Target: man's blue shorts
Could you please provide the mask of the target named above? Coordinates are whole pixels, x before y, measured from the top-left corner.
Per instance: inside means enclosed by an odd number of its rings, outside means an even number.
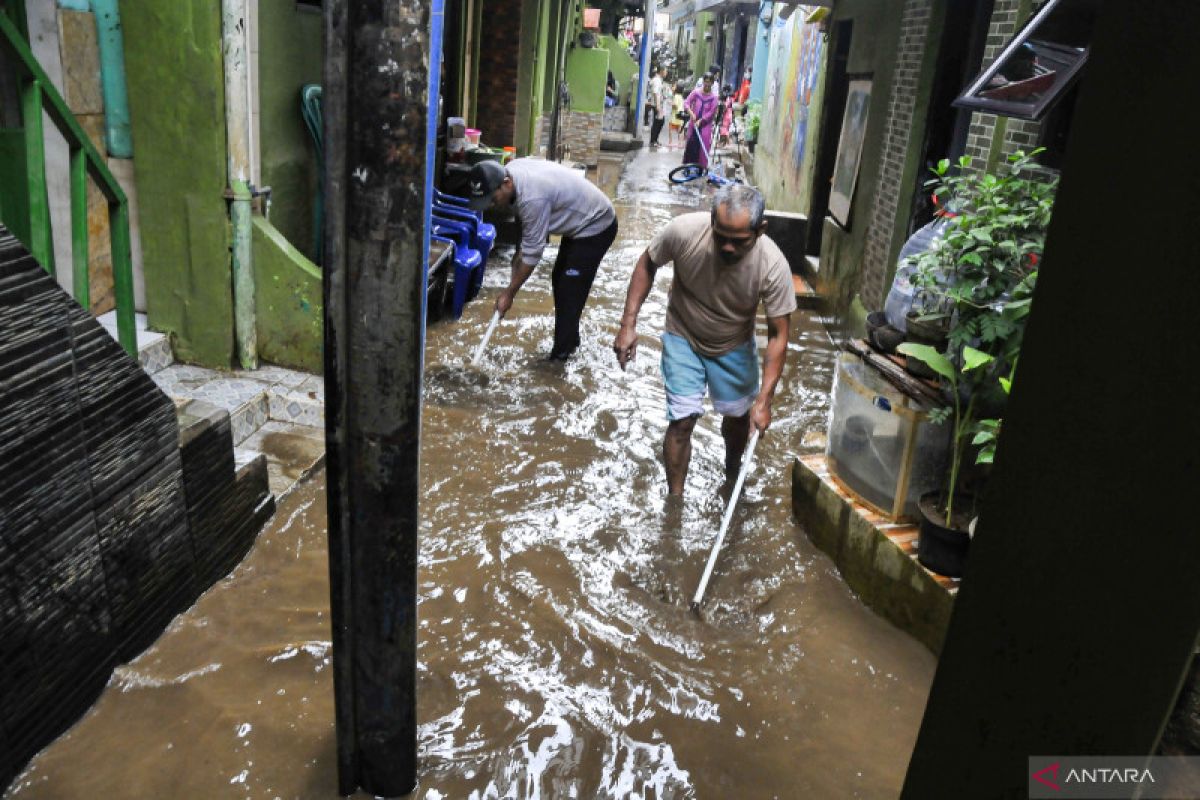
[[[668,420],[673,421],[703,414],[703,400],[707,389],[711,394],[714,410],[722,415],[740,417],[749,412],[759,388],[759,367],[756,347],[753,339],[718,357],[709,357],[696,353],[686,338],[664,331],[661,365],[665,381]]]

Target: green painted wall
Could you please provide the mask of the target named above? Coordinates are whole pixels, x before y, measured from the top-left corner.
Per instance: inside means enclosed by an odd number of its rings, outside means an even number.
[[[692,75],[698,77],[705,71],[712,62],[710,52],[714,46],[712,42],[705,39],[705,34],[713,30],[713,15],[708,12],[699,12],[695,18],[695,40],[692,45],[689,56]]]
[[[323,372],[322,347],[322,275],[320,269],[289,243],[282,233],[260,216],[254,215],[252,222],[252,256],[256,286],[256,307],[259,356],[265,361],[318,374]]]
[[[577,47],[569,51],[566,66],[566,77],[571,97],[571,111],[588,113],[602,113],[604,109],[604,100],[609,59],[609,51],[603,48],[585,48]]]
[[[628,53],[625,43],[605,34],[598,39],[599,46],[609,51],[609,67],[619,85],[619,95],[618,104],[623,105],[630,105],[630,96],[636,94],[639,71],[639,65]]]
[[[297,249],[314,259],[313,210],[318,178],[313,143],[300,115],[300,90],[305,84],[322,82],[322,15],[298,6],[295,0],[259,0],[259,89],[261,174],[262,184],[272,188],[271,222]]]
[[[517,102],[514,145],[520,155],[530,154],[531,122],[540,115],[542,65],[545,59],[546,41],[543,31],[548,5],[540,0],[522,0],[517,98],[528,98],[529,102]]]
[[[223,368],[231,366],[234,344],[228,220],[224,192],[226,185],[226,160],[220,4],[211,0],[123,0],[121,7],[124,32],[127,77],[136,152],[140,222],[150,327],[171,333],[176,357],[182,361]]]

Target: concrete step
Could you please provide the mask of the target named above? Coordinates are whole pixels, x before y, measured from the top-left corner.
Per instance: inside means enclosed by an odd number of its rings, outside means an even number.
[[[200,401],[228,413],[235,460],[238,465],[247,465],[260,456],[264,457],[271,492],[279,498],[323,461],[324,455],[324,415],[323,382],[320,377],[267,364],[257,370],[228,372],[175,363],[151,376],[159,387],[181,407]]]
[[[144,371],[152,375],[174,363],[173,353],[168,335],[148,330],[146,314],[136,313],[135,318],[139,361]],[[115,341],[118,337],[116,314],[115,310],[99,316],[97,320]]]

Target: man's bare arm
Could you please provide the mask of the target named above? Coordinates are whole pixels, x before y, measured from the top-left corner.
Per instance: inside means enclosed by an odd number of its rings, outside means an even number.
[[[521,251],[518,246],[512,261],[510,283],[497,297],[495,309],[503,316],[509,311],[516,294],[531,275],[535,267],[524,263],[521,257]]]
[[[636,328],[637,318],[641,308],[653,286],[655,276],[658,266],[654,264],[649,255],[648,251],[644,251],[635,266],[631,276],[624,309],[619,330],[613,344],[613,348],[622,369],[635,357],[638,339]]]
[[[782,375],[790,329],[790,315],[784,315],[773,317],[767,316],[768,338],[763,367],[762,385],[751,410],[751,421],[754,428],[761,432],[765,432],[771,422],[771,406],[777,386]]]

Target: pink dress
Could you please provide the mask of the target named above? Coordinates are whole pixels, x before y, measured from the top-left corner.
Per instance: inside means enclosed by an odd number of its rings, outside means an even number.
[[[707,169],[708,161],[705,150],[711,150],[715,114],[719,99],[716,92],[704,93],[702,88],[696,88],[689,95],[685,104],[692,116],[692,121],[687,138],[684,159],[684,163],[698,163]],[[695,135],[691,132],[698,124],[699,136],[703,139],[704,148],[700,147]]]

